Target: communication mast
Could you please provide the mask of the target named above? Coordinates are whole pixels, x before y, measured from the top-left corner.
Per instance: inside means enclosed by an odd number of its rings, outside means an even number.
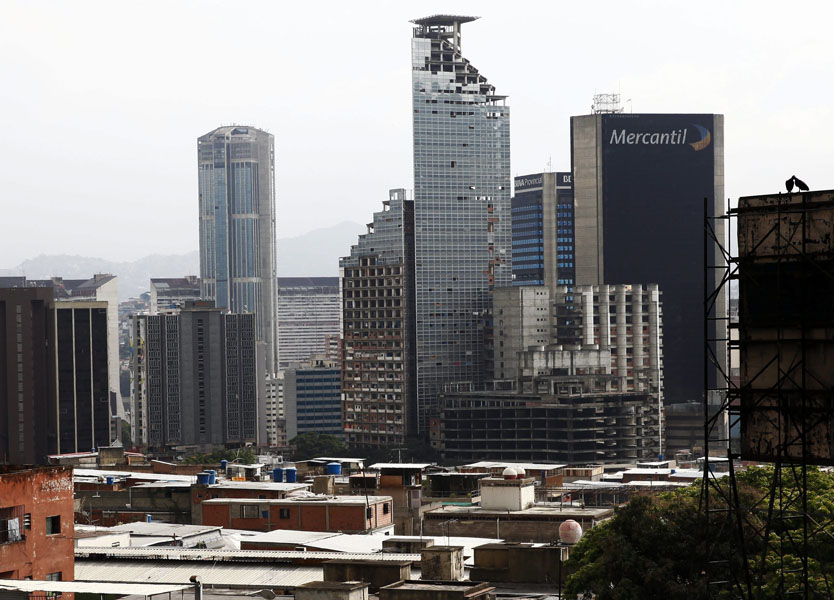
[[[593,114],[610,114],[623,112],[623,107],[621,106],[620,95],[619,93],[608,93],[604,94],[595,94],[593,97],[593,101],[591,109]]]

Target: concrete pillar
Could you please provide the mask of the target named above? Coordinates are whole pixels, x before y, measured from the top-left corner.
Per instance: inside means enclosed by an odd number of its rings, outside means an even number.
[[[458,581],[464,579],[464,559],[462,546],[433,546],[421,549],[421,578],[425,580]]]

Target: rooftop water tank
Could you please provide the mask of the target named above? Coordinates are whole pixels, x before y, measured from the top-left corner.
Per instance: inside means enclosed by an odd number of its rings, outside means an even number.
[[[508,467],[503,470],[502,475],[505,480],[509,480],[518,478],[517,477],[517,472],[512,467]]]
[[[197,484],[200,485],[208,485],[210,481],[210,474],[206,472],[201,472],[197,474]]]
[[[215,484],[216,482],[216,471],[214,470],[208,470],[207,472],[209,475],[209,484]]]
[[[226,468],[227,470],[228,461],[226,460],[221,460],[220,463],[221,468],[225,474]]]
[[[286,479],[286,483],[296,483],[297,479],[297,470],[292,467],[285,469]]]
[[[277,467],[273,469],[273,482],[283,482],[284,478],[284,470],[281,468]]]
[[[326,475],[341,475],[341,464],[337,462],[331,462],[326,465]]]
[[[569,519],[560,524],[559,529],[559,537],[561,542],[570,545],[576,544],[582,537],[583,533],[581,525],[576,521],[572,519]]]
[[[525,469],[520,466],[515,468],[518,480],[519,479],[521,479],[525,477],[526,473]]]

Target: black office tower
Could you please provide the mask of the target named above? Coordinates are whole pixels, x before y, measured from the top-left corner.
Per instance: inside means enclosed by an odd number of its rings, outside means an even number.
[[[723,114],[640,114],[610,113],[571,117],[572,161],[574,181],[577,285],[630,282],[658,283],[664,300],[664,375],[666,403],[700,400],[703,395],[704,334],[703,319],[704,280],[704,199],[709,217],[723,214]],[[716,330],[725,327],[726,301],[722,292],[716,303],[718,320],[710,321]],[[718,269],[708,273],[707,292],[717,289]],[[718,220],[718,236],[724,239],[723,221]],[[709,257],[710,264],[722,264],[718,255]],[[718,361],[727,362],[722,351]]]

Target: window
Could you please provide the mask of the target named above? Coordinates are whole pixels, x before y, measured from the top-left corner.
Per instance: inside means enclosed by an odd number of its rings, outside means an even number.
[[[241,505],[241,518],[258,518],[259,514],[258,505]]]
[[[383,514],[389,514],[390,510],[390,507],[388,503],[384,503],[383,506]]]
[[[290,509],[288,508],[280,508],[279,511],[279,518],[284,519],[289,519],[290,517]]]
[[[23,505],[0,509],[0,544],[13,543],[22,541],[24,538],[21,531],[23,524]]]
[[[62,581],[62,572],[55,572],[51,573],[48,573],[45,578],[46,581]]]
[[[60,534],[61,529],[60,518],[60,514],[55,516],[50,516],[46,518],[46,535],[55,535]],[[61,579],[56,579],[57,582]]]
[[[367,507],[366,512],[366,517],[367,519],[371,519],[373,516],[373,508],[371,507]]]

